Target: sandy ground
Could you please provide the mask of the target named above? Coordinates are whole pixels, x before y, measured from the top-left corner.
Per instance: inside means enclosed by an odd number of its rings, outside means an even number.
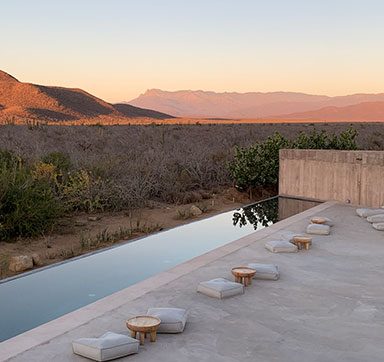
[[[51,264],[118,243],[158,231],[171,228],[199,219],[207,217],[236,208],[250,202],[246,195],[229,188],[221,194],[200,202],[182,205],[178,205],[159,203],[153,204],[151,208],[145,208],[129,212],[87,214],[83,213],[61,220],[55,232],[35,239],[21,239],[12,243],[0,242],[0,277],[5,278],[17,274],[8,270],[10,257],[18,255],[30,255],[37,253],[41,260],[41,265],[34,268]],[[202,215],[194,216],[190,214],[191,205],[195,205],[203,211]]]

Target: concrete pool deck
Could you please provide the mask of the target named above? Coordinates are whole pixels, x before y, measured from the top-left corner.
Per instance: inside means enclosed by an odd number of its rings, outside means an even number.
[[[140,349],[139,354],[120,359],[122,361],[223,361],[227,362],[244,361],[297,361],[302,359],[311,362],[344,361],[375,362],[384,359],[384,345],[382,341],[384,334],[384,233],[373,229],[367,222],[356,215],[354,207],[328,202],[282,221],[214,250],[53,321],[0,343],[0,361],[86,361],[72,353],[71,341],[77,338],[98,336],[109,330],[119,333],[128,334],[124,321],[129,317],[145,313],[148,307],[172,306],[186,308],[191,313],[184,333],[176,335],[159,334],[157,343],[146,342]],[[245,294],[224,300],[213,299],[196,293],[197,284],[201,281],[217,277],[232,279],[230,272],[231,267],[254,261],[278,264],[282,275],[278,281],[256,281],[246,289]],[[330,236],[314,236],[312,250],[291,254],[272,254],[264,248],[265,241],[275,238],[285,229],[303,233],[311,215],[322,215],[332,218],[335,223]]]

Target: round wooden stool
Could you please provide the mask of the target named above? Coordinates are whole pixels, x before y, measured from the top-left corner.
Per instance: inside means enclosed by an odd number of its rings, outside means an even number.
[[[244,267],[242,266],[240,267],[236,267],[231,269],[232,274],[234,275],[235,279],[236,282],[241,283],[246,287],[252,283],[252,277],[256,274],[256,270],[248,267]]]
[[[311,219],[311,223],[316,224],[324,224],[328,221],[325,218],[321,217],[312,217]]]
[[[127,328],[131,331],[131,337],[136,338],[139,334],[140,345],[143,345],[147,334],[150,334],[150,341],[155,343],[157,334],[157,330],[161,322],[159,318],[151,316],[138,316],[127,320],[126,323]]]
[[[303,248],[303,246],[306,250],[310,250],[309,249],[312,244],[312,238],[307,236],[294,236],[293,239],[293,244],[294,244],[299,248],[297,249],[302,250]]]

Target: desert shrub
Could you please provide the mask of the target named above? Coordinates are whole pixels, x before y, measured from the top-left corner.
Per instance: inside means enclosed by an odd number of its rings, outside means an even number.
[[[338,137],[335,135],[333,135],[333,144],[331,144],[331,148],[335,149],[344,150],[356,150],[358,149],[357,140],[358,132],[355,128],[351,127],[348,128],[348,129],[340,133]]]
[[[0,150],[0,167],[3,168],[9,169],[10,168],[21,166],[22,162],[21,158],[16,155],[12,152],[7,150]]]
[[[314,130],[308,133],[301,132],[298,136],[294,141],[292,145],[293,148],[304,149],[328,149],[333,147],[330,147],[330,142],[334,143],[335,141],[332,137],[332,141],[326,132],[326,131],[322,130],[320,131]]]
[[[67,211],[78,211],[93,212],[110,210],[114,211],[133,208],[139,206],[143,206],[143,197],[141,197],[139,188],[132,188],[132,184],[128,186],[109,179],[96,176],[91,172],[83,169],[68,175],[68,180],[59,187],[59,195],[62,200]],[[146,185],[140,185],[141,189]]]
[[[357,149],[356,139],[357,135],[357,131],[353,128],[349,128],[338,135],[334,134],[328,134],[327,132],[314,130],[308,133],[301,132],[295,140],[291,141],[277,133],[263,141],[249,147],[236,148],[234,159],[229,165],[229,169],[234,180],[238,188],[244,189],[261,186],[265,187],[278,184],[279,162],[279,150],[285,148],[314,149],[329,149],[352,150]]]
[[[51,184],[52,185],[56,186],[59,181],[59,175],[55,165],[49,163],[45,163],[40,161],[36,163],[31,167],[31,174],[32,178],[36,180],[45,181]]]
[[[94,179],[91,173],[85,170],[81,170],[69,175],[66,183],[61,186],[60,193],[63,201],[68,211],[78,210],[91,212],[103,209],[102,202],[98,194],[95,190],[98,189],[98,183],[101,179]]]
[[[42,157],[41,161],[46,164],[50,164],[54,166],[59,171],[63,173],[63,172],[67,172],[70,170],[71,166],[71,162],[70,157],[66,154],[62,152],[51,152],[46,155]]]
[[[36,236],[45,232],[52,226],[61,213],[61,208],[58,200],[55,196],[50,185],[46,180],[34,177],[29,169],[25,166],[21,166],[18,164],[0,165],[0,240],[8,240],[20,236]]]
[[[298,136],[294,141],[292,145],[293,148],[304,149],[324,149],[347,150],[356,150],[357,148],[356,138],[358,134],[356,128],[350,127],[338,134],[329,134],[324,130],[318,131],[315,129],[308,133],[301,132]]]
[[[380,132],[375,132],[369,137],[370,145],[370,149],[375,150],[382,150],[384,147],[384,135]]]

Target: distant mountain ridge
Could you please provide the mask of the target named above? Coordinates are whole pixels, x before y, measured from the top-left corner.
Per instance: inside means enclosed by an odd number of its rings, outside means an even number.
[[[113,122],[119,118],[128,121],[132,118],[146,118],[162,120],[177,117],[224,119],[267,119],[342,121],[384,121],[384,93],[374,94],[357,94],[331,97],[324,95],[316,95],[294,92],[252,92],[244,93],[230,92],[218,93],[210,91],[199,91],[184,90],[171,92],[158,89],[150,89],[132,101],[113,104],[107,102],[81,89],[39,85],[21,82],[11,75],[0,70],[0,123],[11,121],[15,119],[52,121],[52,122],[85,120]]]
[[[33,119],[51,121],[71,121],[83,119],[90,119],[99,117],[120,118],[134,118],[138,117],[147,118],[164,119],[173,117],[167,114],[147,109],[139,108],[131,105],[117,104],[111,104],[84,91],[85,90],[60,87],[46,86],[20,82],[17,79],[5,72],[0,71],[0,121],[8,120],[13,118],[26,119]]]
[[[299,113],[294,113],[286,115],[281,115],[274,118],[289,120],[292,119],[322,120],[335,121],[343,121],[347,120],[354,121],[380,121],[384,120],[384,101],[382,102],[364,102],[343,107],[337,107],[331,106],[322,108],[317,110]]]
[[[316,111],[326,107],[346,107],[367,102],[384,102],[384,93],[374,94],[357,94],[342,96],[335,96],[315,95],[293,92],[272,92],[268,93],[254,92],[243,93],[229,92],[219,93],[208,91],[196,91],[186,90],[170,92],[157,89],[150,89],[143,94],[127,103],[135,106],[155,109],[158,111],[172,114],[179,117],[206,117],[237,118],[282,118],[286,116],[291,119],[293,114],[297,117],[305,117],[301,113]],[[370,114],[360,114],[363,120],[372,118]],[[370,109],[365,109],[367,113]]]

